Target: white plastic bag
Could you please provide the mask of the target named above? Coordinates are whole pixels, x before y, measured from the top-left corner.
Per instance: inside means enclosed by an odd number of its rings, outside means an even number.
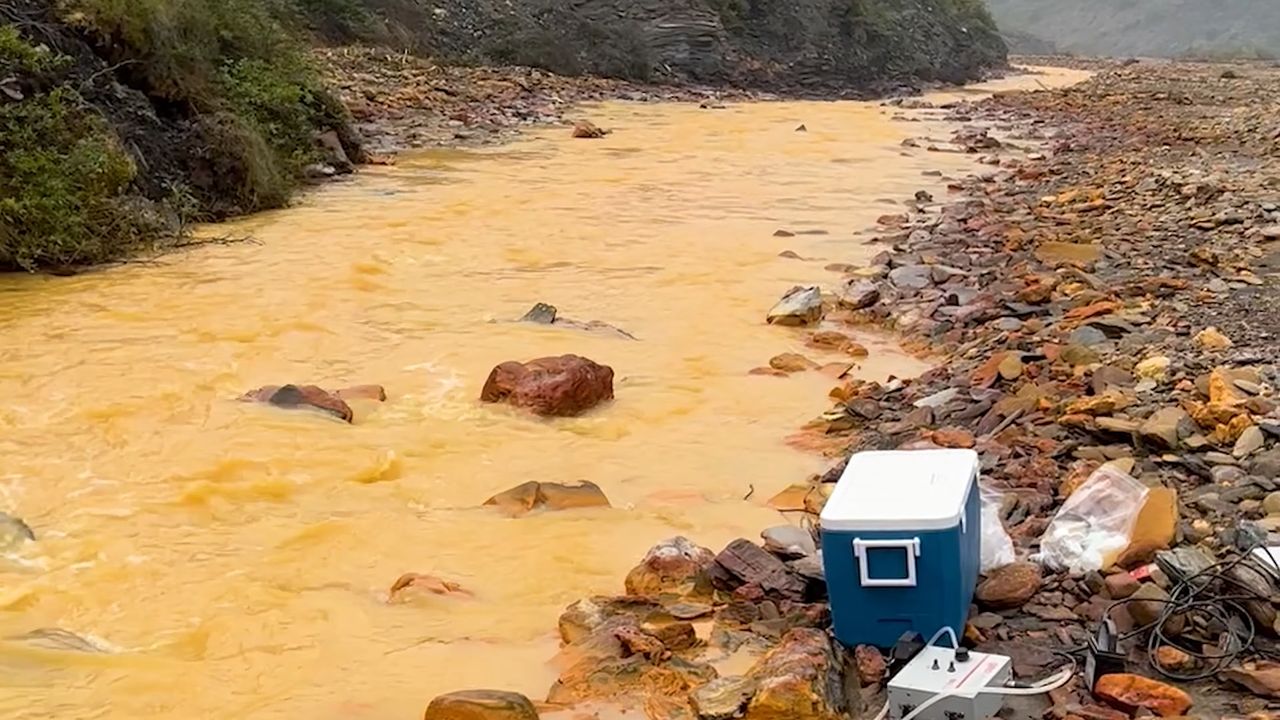
[[[990,571],[1016,562],[1017,558],[1015,549],[1011,538],[1003,525],[1001,517],[1001,495],[985,488],[981,488],[981,527],[980,550],[981,572],[985,574]]]
[[[1066,569],[1076,575],[1102,569],[1114,561],[1130,542],[1134,526],[1146,500],[1148,489],[1134,478],[1114,467],[1105,465],[1097,470],[1066,500],[1042,535],[1039,558],[1042,563],[1054,569]]]

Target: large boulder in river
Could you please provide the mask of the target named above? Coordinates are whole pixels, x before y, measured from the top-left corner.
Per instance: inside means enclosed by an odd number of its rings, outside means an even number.
[[[525,363],[511,361],[500,364],[492,370],[482,390],[481,400],[485,402],[505,402],[543,416],[573,416],[578,415],[613,397],[613,369],[580,356],[568,354],[556,357],[539,358]]]
[[[820,320],[823,314],[822,298],[820,290],[817,286],[805,287],[797,286],[790,289],[768,313],[767,322],[771,324],[790,326],[797,326],[808,325]]]
[[[523,695],[513,692],[493,690],[465,690],[445,694],[437,697],[431,701],[424,715],[424,720],[538,720],[537,710],[529,699]]]

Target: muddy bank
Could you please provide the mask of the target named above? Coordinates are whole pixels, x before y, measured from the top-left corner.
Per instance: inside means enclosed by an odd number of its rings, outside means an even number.
[[[1012,718],[1273,717],[1277,709],[1277,583],[1245,553],[1280,539],[1280,427],[1271,307],[1280,291],[1275,269],[1280,216],[1275,187],[1280,126],[1267,102],[1280,87],[1280,70],[1255,66],[1123,63],[1072,89],[1037,93],[1015,92],[934,111],[966,126],[947,141],[903,131],[909,152],[966,152],[985,167],[948,187],[960,199],[936,205],[926,193],[880,219],[882,251],[870,264],[841,265],[821,296],[792,295],[781,310],[797,322],[894,329],[908,348],[927,353],[935,367],[919,377],[876,382],[845,380],[830,391],[835,405],[793,440],[831,456],[832,467],[772,499],[773,506],[814,519],[850,451],[961,446],[979,451],[988,487],[1002,494],[999,515],[1013,542],[1018,561],[990,570],[979,586],[964,641],[980,650],[1011,655],[1019,679],[1041,679],[1080,652],[1106,617],[1123,633],[1124,674],[1109,674],[1090,690],[1080,678],[1049,695],[1012,702]],[[553,705],[601,702],[644,708],[650,718],[801,717],[871,716],[880,708],[886,658],[866,647],[849,652],[812,633],[826,630],[825,587],[809,533],[786,525],[730,544],[718,553],[680,538],[657,545],[627,578],[626,596],[593,598],[570,607],[560,621],[566,663],[548,698]],[[1129,541],[1096,558],[1056,553],[1044,538],[1065,502],[1110,481],[1137,497]],[[714,666],[741,653],[748,657],[723,673]]]

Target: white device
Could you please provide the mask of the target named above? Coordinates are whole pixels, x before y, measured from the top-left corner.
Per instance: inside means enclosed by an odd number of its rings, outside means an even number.
[[[911,714],[913,720],[988,720],[1002,709],[1007,684],[1012,678],[1011,660],[1007,657],[929,645],[918,653],[888,684],[887,717],[891,720],[901,720]]]

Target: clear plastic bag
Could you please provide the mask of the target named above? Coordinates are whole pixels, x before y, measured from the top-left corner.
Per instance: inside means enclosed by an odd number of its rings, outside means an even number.
[[[1013,542],[1003,525],[1001,517],[1001,495],[985,488],[981,488],[981,526],[980,553],[981,571],[985,573],[1000,567],[1016,562],[1017,558]]]
[[[1038,559],[1045,565],[1055,569],[1066,569],[1075,575],[1106,568],[1129,545],[1134,527],[1148,495],[1148,489],[1134,478],[1114,467],[1105,465],[1094,472],[1064,503],[1043,534]]]

